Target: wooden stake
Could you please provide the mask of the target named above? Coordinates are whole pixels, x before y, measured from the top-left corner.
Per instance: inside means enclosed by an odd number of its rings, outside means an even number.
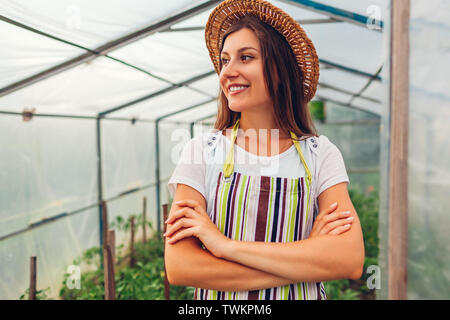
[[[146,231],[146,197],[144,197],[143,200],[143,242],[145,243],[147,242]]]
[[[111,249],[112,259],[113,265],[116,263],[115,258],[115,231],[114,229],[110,229],[109,231],[108,229],[108,245],[109,245]]]
[[[391,125],[390,130],[389,202],[389,225],[388,268],[388,299],[407,299],[407,279],[408,229],[408,133],[409,116],[408,114],[409,104],[409,34],[410,0],[392,1],[391,22],[391,82],[390,121]]]
[[[102,228],[103,240],[103,249],[105,246],[108,242],[108,221],[107,206],[106,201],[103,200],[102,203],[102,216],[103,224]]]
[[[104,265],[104,282],[105,296],[105,300],[116,300],[115,289],[115,270],[113,260],[112,248],[111,248],[110,244],[106,244],[103,249]]]
[[[170,300],[170,284],[169,284],[166,272],[165,263],[164,266],[164,292],[165,298],[166,300]],[[164,223],[168,218],[168,204],[163,204],[163,215]],[[163,228],[165,234],[167,228],[167,224],[165,222]],[[163,237],[163,241],[165,244],[165,237]]]
[[[134,216],[132,216],[130,221],[131,227],[131,234],[130,253],[130,267],[134,267],[135,265],[135,254],[134,243],[135,225]]]
[[[36,300],[36,256],[31,256],[30,263],[30,279],[29,296],[29,300]]]

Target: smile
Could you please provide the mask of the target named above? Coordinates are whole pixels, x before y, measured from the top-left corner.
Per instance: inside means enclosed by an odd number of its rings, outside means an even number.
[[[247,86],[240,86],[238,87],[231,87],[229,90],[230,95],[235,95],[240,93],[244,91],[249,87]]]

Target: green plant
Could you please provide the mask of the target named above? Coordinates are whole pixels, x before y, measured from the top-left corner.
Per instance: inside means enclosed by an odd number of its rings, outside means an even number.
[[[350,197],[360,220],[364,240],[365,254],[364,266],[363,270],[367,270],[369,266],[378,264],[378,245],[379,241],[378,234],[378,215],[379,205],[377,192],[373,191],[366,196],[357,190],[349,190]],[[326,290],[328,299],[374,299],[375,292],[367,288],[366,283],[370,274],[364,273],[359,280],[339,280],[329,281],[324,283]]]
[[[326,117],[325,109],[325,105],[323,101],[314,100],[314,101],[309,102],[309,107],[313,120],[324,122]]]
[[[350,288],[350,282],[346,278],[342,280],[335,280],[329,281],[324,283],[325,289],[327,295],[327,299],[334,300],[359,300],[359,292],[355,290]]]
[[[116,299],[121,300],[160,300],[165,299],[164,294],[164,266],[163,249],[164,243],[160,234],[155,231],[146,243],[138,242],[135,243],[135,256],[136,264],[133,268],[129,267],[126,259],[128,255],[116,255],[117,261],[123,261],[126,265],[121,264],[116,266],[115,275]],[[80,285],[80,289],[70,289],[65,285],[70,275],[66,274],[63,281],[63,286],[60,292],[60,297],[67,300],[104,299],[104,288],[103,271],[99,265],[100,257],[98,248],[91,248],[83,253],[82,257],[73,261],[79,264],[83,262],[96,265],[97,269],[93,271],[81,273]],[[170,295],[171,299],[193,299],[194,288],[174,286],[170,285]],[[115,221],[111,224],[119,230],[124,231],[129,230],[130,226],[130,219],[125,220],[121,217],[116,217]],[[138,216],[135,217],[136,226],[142,225],[142,219]]]
[[[36,300],[50,300],[47,295],[47,294],[50,289],[50,287],[45,288],[47,289],[37,290],[36,293]],[[27,288],[24,294],[21,295],[19,299],[22,300],[29,300],[29,288]]]

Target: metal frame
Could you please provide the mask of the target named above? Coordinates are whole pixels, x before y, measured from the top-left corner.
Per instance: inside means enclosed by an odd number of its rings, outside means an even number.
[[[200,30],[196,27],[190,28],[171,28],[170,26],[195,15],[217,4],[221,0],[210,0],[190,9],[180,13],[140,30],[114,40],[94,49],[90,49],[30,27],[8,18],[0,15],[0,20],[64,43],[85,50],[85,53],[0,89],[0,97],[8,94],[55,75],[96,58],[102,56],[144,73],[154,78],[169,84],[168,87],[121,105],[99,112],[97,116],[88,116],[45,114],[32,114],[37,117],[53,117],[96,120],[97,157],[98,203],[70,213],[62,213],[55,216],[33,224],[26,228],[0,237],[0,241],[40,226],[88,209],[98,205],[99,212],[100,234],[100,245],[102,245],[102,210],[101,205],[103,198],[101,140],[101,120],[114,120],[155,122],[156,158],[156,165],[157,181],[151,185],[156,185],[158,231],[160,231],[160,190],[159,161],[159,122],[163,120],[170,122],[167,118],[181,112],[203,105],[212,101],[217,98],[188,85],[213,74],[214,70],[175,84],[170,81],[120,59],[109,56],[107,53],[157,32],[178,32]],[[174,90],[181,87],[185,87],[202,94],[211,99],[206,102],[163,115],[155,120],[148,120],[105,117],[114,112]],[[319,4],[313,1],[300,0],[284,1],[326,15],[331,18],[326,19],[300,20],[301,24],[329,23],[348,22],[366,26],[369,18],[332,7]],[[362,97],[362,93],[372,81],[381,81],[378,71],[375,75],[326,60],[320,58],[320,63],[326,67],[334,68],[370,79],[366,87],[353,97]],[[317,96],[317,98],[372,114],[373,112],[354,106],[349,103],[344,103]],[[197,122],[213,117],[214,113],[190,123],[191,136],[193,136],[193,126]],[[147,188],[149,186],[138,189],[127,190],[118,197]],[[0,111],[0,114],[23,115],[18,112]],[[320,84],[331,89],[343,92],[342,90],[327,84]],[[383,27],[383,21],[377,22]]]
[[[295,20],[301,25],[315,24],[334,23],[339,23],[344,22],[344,21],[332,18],[327,18],[329,19],[315,19]],[[192,27],[182,27],[174,28],[170,27],[164,30],[159,31],[161,32],[183,32],[198,31],[202,31],[206,28],[203,26],[196,26]]]
[[[211,7],[219,2],[218,0],[209,0],[195,7],[182,12],[140,30],[116,39],[98,47],[83,54],[62,63],[19,81],[0,89],[0,97],[25,87],[31,84],[62,72],[83,63],[88,62],[100,56],[104,56],[108,53],[164,29],[173,24],[180,22],[197,14]],[[2,20],[12,23],[12,20],[8,21],[2,15]],[[51,37],[59,41],[63,40],[56,37]],[[28,31],[33,28],[27,27]],[[49,35],[41,32],[42,35]]]
[[[362,15],[335,7],[323,4],[315,1],[307,0],[280,0],[286,3],[293,4],[305,9],[328,16],[332,18],[354,24],[363,27],[367,28],[368,25],[374,25],[379,27],[371,30],[379,31],[381,32],[384,27],[384,22],[380,20],[375,19]]]
[[[157,231],[160,232],[161,230],[161,219],[160,196],[160,168],[159,145],[159,122],[164,119],[171,116],[202,106],[215,100],[217,98],[213,98],[182,109],[164,115],[159,117],[155,121],[155,149],[156,147],[155,153],[156,167],[155,171],[156,175],[156,190],[157,212]]]
[[[200,80],[209,76],[215,73],[213,69],[212,71],[207,72],[191,78],[184,81],[180,83],[176,84],[170,86],[155,92],[149,94],[142,97],[121,105],[112,108],[99,113],[99,117],[103,117],[109,114],[133,105],[155,97],[164,94],[181,87],[186,86],[191,83]]]

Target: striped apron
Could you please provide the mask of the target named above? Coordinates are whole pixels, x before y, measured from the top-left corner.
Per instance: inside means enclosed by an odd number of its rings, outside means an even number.
[[[263,176],[248,176],[234,171],[234,145],[237,135],[239,120],[236,121],[231,136],[231,147],[227,155],[223,171],[219,174],[213,211],[209,215],[211,219],[223,234],[232,239],[242,241],[291,242],[306,239],[310,234],[315,214],[310,214],[311,192],[311,174],[303,155],[295,134],[291,131],[291,136],[305,169],[307,177],[291,178],[286,178]],[[250,291],[229,292],[196,288],[194,294],[194,300],[290,300],[327,299],[322,282],[300,282],[283,286]]]

